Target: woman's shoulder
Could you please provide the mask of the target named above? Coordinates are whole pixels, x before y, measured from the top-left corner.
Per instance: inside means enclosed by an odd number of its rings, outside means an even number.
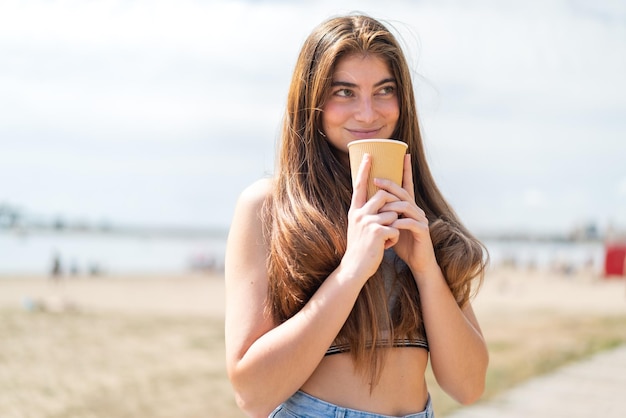
[[[238,206],[244,206],[248,207],[259,208],[265,204],[272,193],[273,185],[273,179],[269,177],[257,180],[245,188],[240,194],[238,202]]]
[[[271,195],[273,181],[270,177],[256,181],[245,188],[241,193],[237,201],[231,225],[229,236],[229,242],[234,243],[242,248],[249,243],[255,243],[259,240],[254,237],[263,237],[264,211],[266,203]]]
[[[274,180],[270,177],[265,177],[258,180],[248,186],[243,190],[239,196],[239,200],[245,202],[249,204],[262,204],[272,193],[272,188],[274,184]]]

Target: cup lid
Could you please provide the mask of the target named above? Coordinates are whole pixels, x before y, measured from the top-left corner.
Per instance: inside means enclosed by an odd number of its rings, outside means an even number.
[[[352,145],[363,143],[390,143],[395,144],[402,145],[408,148],[408,144],[405,142],[399,140],[393,139],[381,139],[374,138],[370,139],[367,139],[351,141],[346,145],[349,147]]]

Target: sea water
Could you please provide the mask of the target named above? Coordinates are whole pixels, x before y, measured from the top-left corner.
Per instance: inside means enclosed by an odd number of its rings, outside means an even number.
[[[0,276],[15,275],[37,275],[50,274],[55,258],[59,260],[62,274],[91,275],[118,274],[155,274],[182,273],[196,269],[222,270],[225,250],[226,236],[162,237],[148,234],[144,235],[131,235],[111,233],[79,233],[75,232],[55,233],[14,233],[0,232]]]
[[[55,257],[60,261],[62,273],[83,275],[108,274],[158,274],[181,273],[201,269],[223,270],[226,241],[226,233],[208,236],[163,236],[147,234],[92,233],[80,232],[17,233],[9,231],[0,231],[0,276],[50,274]],[[485,239],[484,242],[489,252],[491,266],[509,264],[522,268],[551,268],[558,266],[571,270],[590,268],[599,271],[603,267],[604,245],[600,242],[535,241],[527,240],[493,240]]]

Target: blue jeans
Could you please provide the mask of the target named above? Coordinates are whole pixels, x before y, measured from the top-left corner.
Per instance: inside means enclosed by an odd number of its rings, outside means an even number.
[[[342,407],[329,403],[305,393],[301,391],[298,391],[276,409],[268,418],[323,418],[327,417],[332,418],[394,418],[390,416],[366,412]],[[430,395],[425,410],[421,412],[407,415],[400,418],[434,418]]]

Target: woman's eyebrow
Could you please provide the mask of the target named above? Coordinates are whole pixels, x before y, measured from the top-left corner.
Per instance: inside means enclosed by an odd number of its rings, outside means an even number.
[[[345,87],[354,88],[358,87],[358,85],[354,83],[343,81],[338,80],[336,81],[332,81],[331,84],[332,87],[342,86]],[[391,77],[382,80],[373,85],[375,86],[373,87],[377,87],[384,84],[389,83],[391,82],[396,83],[396,82],[395,78]]]
[[[348,87],[353,88],[358,87],[357,84],[343,81],[332,81],[331,83],[331,87],[341,86],[344,87]]]
[[[385,79],[384,79],[375,84],[374,86],[377,87],[387,83],[396,83],[396,79],[394,77],[390,77]]]

